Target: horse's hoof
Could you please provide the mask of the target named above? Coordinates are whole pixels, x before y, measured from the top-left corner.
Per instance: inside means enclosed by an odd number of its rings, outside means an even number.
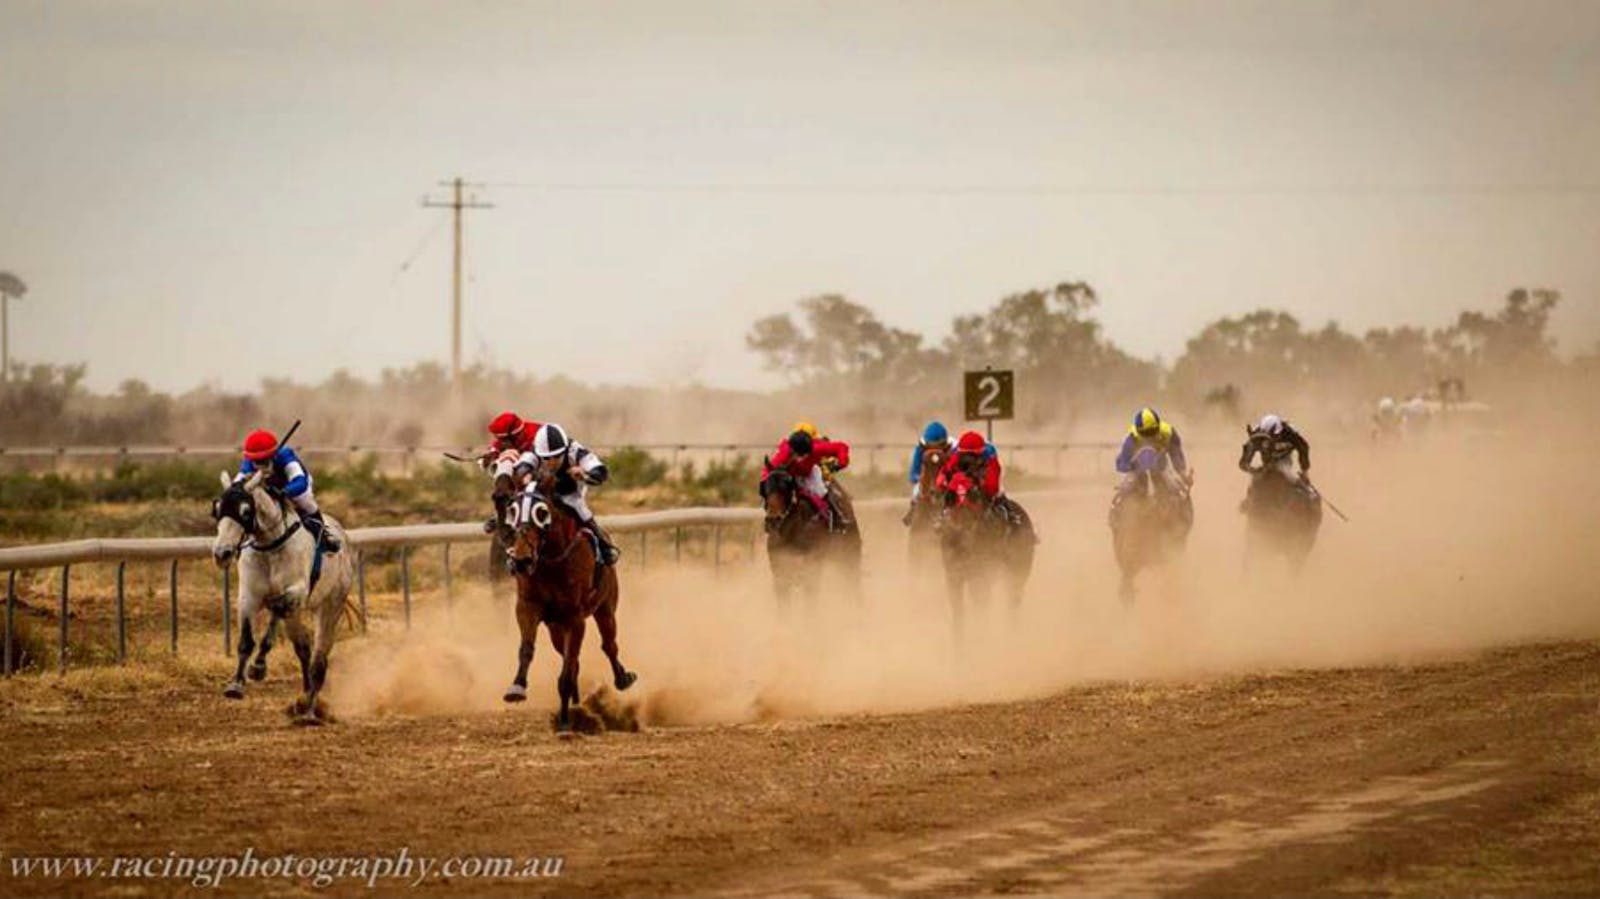
[[[286,711],[291,718],[305,715],[310,707],[305,696],[302,695],[291,702]]]
[[[223,694],[226,698],[237,700],[242,700],[245,695],[245,686],[243,682],[237,679],[229,682],[224,689]]]
[[[622,691],[626,690],[634,684],[638,678],[637,673],[625,671],[615,679],[615,686],[617,690]]]
[[[504,694],[503,699],[506,703],[516,703],[525,701],[527,697],[527,689],[525,686],[513,684]]]
[[[267,668],[265,661],[259,661],[250,665],[248,671],[248,675],[250,679],[257,682],[262,681],[266,678]]]
[[[307,713],[294,718],[293,722],[296,726],[307,727],[320,727],[326,723],[324,717],[314,713]]]

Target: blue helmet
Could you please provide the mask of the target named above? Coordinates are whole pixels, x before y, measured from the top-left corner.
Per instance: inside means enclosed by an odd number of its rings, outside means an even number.
[[[948,431],[945,425],[938,421],[930,421],[923,430],[921,440],[924,445],[929,445],[946,442],[948,438]]]

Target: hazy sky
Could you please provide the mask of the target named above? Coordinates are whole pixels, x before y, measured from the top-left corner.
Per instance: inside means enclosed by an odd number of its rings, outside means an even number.
[[[0,0],[0,265],[29,281],[31,294],[11,311],[13,353],[29,361],[87,361],[96,387],[137,376],[163,388],[248,387],[265,375],[307,378],[448,358],[449,214],[417,205],[441,178],[466,175],[497,208],[469,215],[466,355],[536,372],[615,382],[770,383],[741,341],[749,322],[815,292],[841,291],[898,325],[941,336],[950,318],[1022,288],[1084,278],[1100,289],[1108,333],[1131,351],[1172,358],[1204,321],[1267,304],[1356,328],[1409,321],[1440,325],[1463,306],[1493,307],[1512,285],[1560,287],[1567,297],[1559,321],[1566,346],[1586,346],[1600,336],[1600,3],[1345,2],[831,3],[175,3]]]

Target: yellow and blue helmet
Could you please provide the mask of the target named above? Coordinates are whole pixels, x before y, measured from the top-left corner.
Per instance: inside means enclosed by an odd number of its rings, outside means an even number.
[[[816,425],[808,421],[803,420],[798,422],[792,427],[791,432],[804,432],[814,440],[820,439],[820,431]]]
[[[1133,429],[1137,434],[1148,437],[1159,433],[1162,423],[1161,417],[1153,408],[1145,407],[1138,411],[1133,418]]]

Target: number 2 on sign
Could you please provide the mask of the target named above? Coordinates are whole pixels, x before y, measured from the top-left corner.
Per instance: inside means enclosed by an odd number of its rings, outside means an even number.
[[[981,394],[976,410],[979,418],[994,418],[1001,416],[1001,410],[997,403],[1002,390],[1000,379],[992,375],[985,375],[978,380],[977,385]]]

